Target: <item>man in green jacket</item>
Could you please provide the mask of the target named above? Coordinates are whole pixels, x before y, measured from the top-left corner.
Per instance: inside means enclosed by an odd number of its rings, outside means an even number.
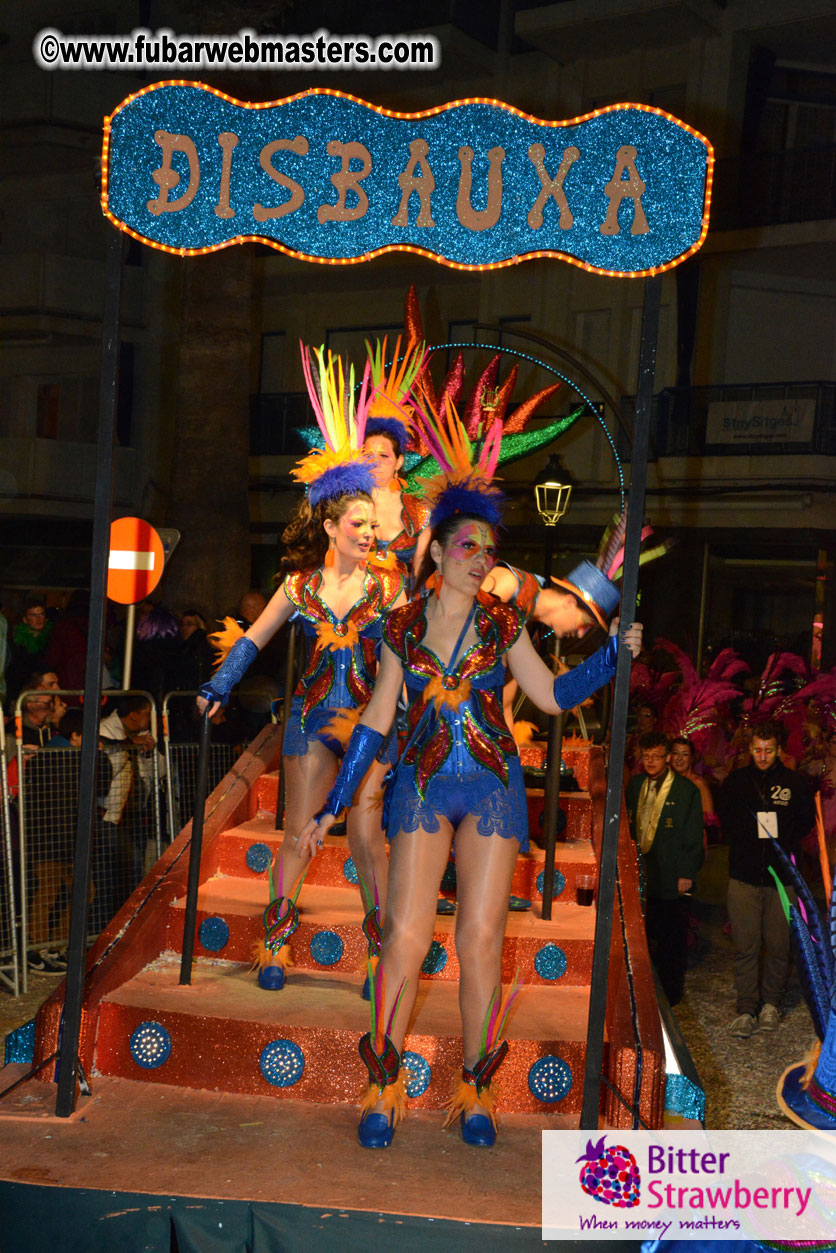
[[[645,893],[645,922],[649,946],[664,993],[672,1006],[682,999],[687,956],[689,896],[704,858],[702,805],[699,792],[692,782],[672,771],[670,764],[671,743],[663,733],[652,731],[641,736],[639,743],[642,772],[632,777],[627,788],[626,797],[631,833],[639,848]]]

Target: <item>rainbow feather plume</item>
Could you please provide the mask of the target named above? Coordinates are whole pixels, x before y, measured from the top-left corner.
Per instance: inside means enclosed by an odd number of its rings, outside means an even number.
[[[350,365],[347,377],[342,358],[320,347],[310,350],[301,344],[302,360],[306,388],[326,447],[314,449],[298,462],[291,474],[296,481],[307,485],[310,504],[314,506],[323,500],[364,492],[371,495],[374,485],[371,460],[363,451],[370,398],[371,368],[367,361],[358,395],[356,394],[354,365]]]
[[[419,427],[429,448],[442,470],[442,474],[431,480],[424,481],[424,495],[431,505],[431,525],[435,526],[456,513],[473,515],[485,518],[493,527],[500,524],[503,494],[492,482],[499,458],[502,432],[501,421],[495,421],[481,442],[477,456],[474,451],[474,446],[452,402],[446,397],[442,416],[432,403],[425,389],[420,389],[413,398]]]

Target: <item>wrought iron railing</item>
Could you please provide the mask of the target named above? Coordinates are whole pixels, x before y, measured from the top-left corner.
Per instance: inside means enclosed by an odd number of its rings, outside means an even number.
[[[836,383],[819,381],[764,384],[739,384],[689,388],[667,388],[654,396],[651,423],[651,457],[813,454],[836,455]],[[622,397],[622,410],[629,419],[633,416],[635,397]],[[631,452],[622,438],[617,451],[628,461]]]

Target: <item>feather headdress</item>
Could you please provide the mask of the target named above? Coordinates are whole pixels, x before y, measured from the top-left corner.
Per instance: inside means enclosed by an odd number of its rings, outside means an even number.
[[[501,439],[501,423],[497,421],[480,443],[478,452],[467,433],[452,402],[446,397],[442,414],[436,409],[425,390],[420,389],[413,399],[418,424],[431,452],[441,469],[441,474],[423,482],[423,494],[431,507],[430,523],[433,528],[455,514],[470,515],[482,518],[493,527],[499,526],[504,495],[493,482],[498,459]]]
[[[387,339],[365,342],[373,390],[369,404],[366,425],[366,437],[381,434],[388,435],[396,440],[403,454],[413,437],[413,422],[405,407],[410,391],[424,364],[425,354],[423,343],[411,344],[401,355],[401,336],[396,343],[392,362],[386,367]]]
[[[769,850],[774,853],[774,861],[783,873],[781,877],[770,867],[788,924],[800,982],[813,1022],[818,1042],[805,1060],[787,1068],[778,1081],[777,1094],[778,1104],[786,1115],[802,1127],[836,1131],[836,895],[831,885],[829,916],[823,916],[805,881],[778,841],[773,839]],[[788,878],[797,893],[798,903],[793,904],[780,878]]]
[[[300,344],[306,385],[318,426],[324,440],[324,448],[315,448],[297,463],[291,474],[296,481],[307,484],[308,497],[312,506],[345,495],[364,493],[371,495],[374,485],[371,460],[363,451],[370,397],[371,366],[367,363],[359,393],[355,395],[355,372],[352,364],[347,375],[341,358],[320,347],[311,350]]]

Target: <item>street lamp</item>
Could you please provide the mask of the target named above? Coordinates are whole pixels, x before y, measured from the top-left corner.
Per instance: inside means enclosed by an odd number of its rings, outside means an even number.
[[[557,835],[564,714],[549,717],[548,742],[545,771],[544,806],[543,812],[545,852],[542,915],[543,919],[551,919],[555,872],[555,850]],[[545,586],[550,586],[554,529],[558,520],[567,512],[574,484],[571,476],[565,471],[557,454],[552,454],[534,484],[535,501],[539,516],[547,528],[546,533],[544,566]],[[552,657],[556,669],[560,656],[560,641],[555,633]]]
[[[547,528],[546,534],[544,572],[546,582],[550,580],[553,548],[553,530],[558,520],[567,513],[574,485],[572,477],[562,466],[559,455],[553,453],[535,481],[534,490],[536,508],[541,519]]]

